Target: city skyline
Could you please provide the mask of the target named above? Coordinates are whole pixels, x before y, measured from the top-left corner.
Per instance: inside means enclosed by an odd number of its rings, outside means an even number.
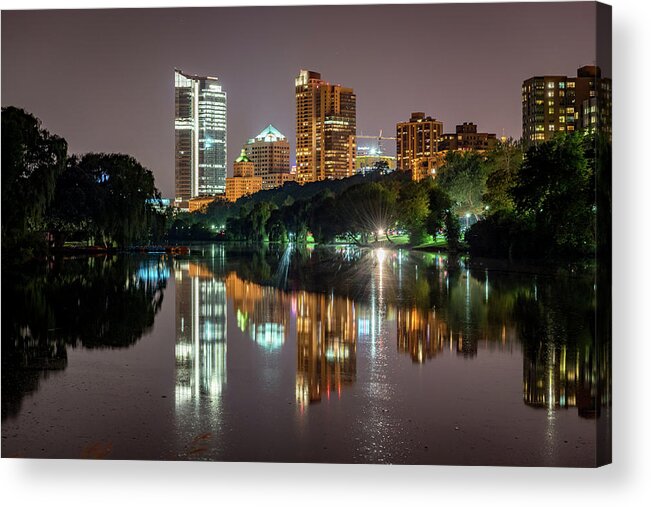
[[[426,111],[443,122],[446,132],[468,120],[481,125],[483,131],[519,138],[521,134],[521,87],[523,80],[536,75],[571,75],[579,66],[595,63],[595,3],[507,4],[242,8],[2,12],[3,104],[22,107],[41,118],[46,129],[65,136],[73,153],[115,151],[131,154],[152,171],[164,196],[174,195],[173,89],[168,76],[176,66],[191,74],[217,75],[229,94],[228,175],[232,174],[232,160],[251,134],[272,123],[290,139],[292,165],[295,161],[295,111],[293,79],[300,68],[315,69],[333,83],[352,87],[358,97],[357,134],[393,133],[397,123],[414,111]],[[331,20],[337,20],[338,33],[346,34],[323,45]],[[260,51],[260,46],[270,39],[279,51]],[[192,35],[180,41],[175,32],[192,27]],[[239,37],[242,24],[246,24],[248,38]],[[537,19],[535,26],[521,22],[526,18]],[[610,78],[610,68],[601,69]],[[459,36],[459,25],[467,29]]]

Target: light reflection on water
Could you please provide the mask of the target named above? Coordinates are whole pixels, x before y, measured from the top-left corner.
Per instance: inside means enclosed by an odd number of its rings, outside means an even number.
[[[239,330],[267,352],[274,352],[289,342],[290,320],[294,322],[297,354],[296,369],[296,399],[302,410],[323,397],[341,396],[342,388],[356,381],[357,343],[368,347],[369,363],[365,366],[373,375],[380,376],[386,360],[387,324],[394,326],[398,351],[419,364],[432,360],[447,350],[467,358],[476,357],[480,349],[511,352],[520,346],[518,335],[519,322],[513,316],[518,298],[538,301],[538,283],[535,277],[530,285],[518,283],[510,292],[500,294],[498,287],[492,288],[488,269],[476,278],[464,263],[452,275],[445,255],[425,255],[425,262],[401,250],[377,249],[364,253],[349,246],[334,250],[344,263],[357,263],[345,276],[352,281],[352,297],[337,295],[331,286],[328,293],[281,289],[245,280],[224,264],[226,253],[223,247],[213,246],[208,257],[174,262],[176,282],[178,399],[202,395],[218,396],[226,380],[227,300],[233,304]],[[523,400],[530,406],[546,408],[551,421],[554,409],[580,406],[579,416],[593,417],[598,409],[594,396],[594,375],[588,370],[591,366],[590,350],[558,341],[566,336],[546,336],[538,351],[528,346],[523,365]],[[276,273],[268,279],[287,281],[292,247],[282,252]],[[438,308],[422,304],[433,290],[441,292],[442,288],[449,305]],[[423,267],[434,267],[429,281]],[[210,271],[215,259],[219,259],[219,270]],[[403,290],[404,279],[409,280],[408,290]],[[568,352],[573,363],[568,370]]]
[[[348,246],[331,249],[270,248],[256,251],[209,244],[187,258],[133,259],[127,270],[120,264],[103,264],[95,279],[96,264],[84,268],[89,290],[102,292],[100,281],[114,272],[125,280],[125,290],[138,295],[140,306],[156,313],[161,306],[162,292],[169,278],[173,303],[173,404],[177,441],[160,456],[184,459],[447,463],[487,463],[555,464],[589,464],[587,449],[576,459],[562,444],[594,447],[593,429],[574,421],[594,421],[610,403],[609,372],[598,359],[591,319],[595,311],[592,281],[512,274],[470,267],[466,260],[390,249],[362,250]],[[21,364],[43,364],[42,356],[62,351],[61,343],[72,343],[54,332],[31,341],[39,346],[14,355]],[[8,414],[20,420],[23,392],[11,412],[3,405],[3,428]],[[23,340],[35,333],[36,325],[28,320],[17,325]],[[129,315],[109,314],[129,325]],[[71,282],[66,277],[59,285],[64,294]],[[515,459],[509,445],[522,446]],[[511,430],[521,442],[507,442]],[[571,415],[559,417],[561,408]],[[60,320],[68,317],[62,308]]]

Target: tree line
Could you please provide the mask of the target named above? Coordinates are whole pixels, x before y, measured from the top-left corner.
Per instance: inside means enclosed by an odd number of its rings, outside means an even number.
[[[301,185],[294,183],[239,199],[235,204],[217,200],[201,212],[176,214],[158,212],[155,203],[161,199],[152,173],[130,156],[119,154],[90,154],[69,157],[65,140],[44,130],[38,119],[18,108],[2,108],[2,245],[4,249],[29,251],[76,241],[91,245],[118,246],[161,241],[226,240],[258,242],[348,242],[364,245],[405,236],[413,247],[440,238],[452,252],[467,247],[474,255],[508,258],[565,258],[593,256],[599,244],[610,244],[609,225],[611,149],[609,141],[595,135],[560,133],[551,140],[524,149],[521,143],[508,139],[486,152],[448,152],[435,177],[413,182],[410,172],[376,173]]]
[[[222,230],[221,237],[227,240],[261,242],[306,242],[309,237],[320,244],[342,241],[363,245],[382,240],[390,241],[399,233],[405,234],[413,245],[424,243],[428,236],[444,235],[452,248],[459,245],[459,222],[454,212],[454,206],[447,193],[431,181],[419,183],[412,181],[408,173],[395,172],[389,175],[361,176],[328,182],[318,182],[321,190],[308,198],[295,198],[293,186],[286,185],[276,193],[274,200],[242,199],[235,203],[215,202],[203,212],[177,217],[170,230],[170,237],[180,239],[210,239],[216,237],[216,230]],[[318,184],[305,184],[303,188]]]
[[[21,109],[13,107],[2,107],[2,250],[14,255],[29,256],[44,252],[49,246],[60,247],[68,240],[90,245],[123,247],[138,242],[146,242],[158,239],[164,234],[165,217],[156,210],[155,203],[160,201],[160,193],[155,186],[153,174],[130,156],[121,154],[90,153],[81,156],[69,155],[66,140],[45,130],[37,118]]]
[[[366,245],[384,238],[389,241],[397,233],[407,234],[410,245],[422,245],[429,237],[445,237],[450,251],[466,248],[473,254],[490,257],[527,259],[582,258],[594,256],[598,241],[609,245],[611,146],[609,140],[597,135],[560,133],[552,139],[526,148],[519,141],[509,140],[501,142],[487,152],[465,151],[448,152],[435,177],[418,182],[412,181],[410,172],[397,172],[387,175],[376,175],[371,181],[360,176],[343,186],[341,182],[319,182],[319,191],[306,198],[296,198],[291,189],[277,189],[273,199],[242,199],[235,204],[215,203],[203,213],[187,219],[195,222],[193,227],[223,229],[225,239],[252,241],[304,242],[310,234],[317,243],[329,243],[337,240]]]

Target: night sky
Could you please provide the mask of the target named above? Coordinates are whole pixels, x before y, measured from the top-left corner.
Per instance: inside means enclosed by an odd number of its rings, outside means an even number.
[[[228,94],[228,147],[229,173],[243,143],[271,123],[288,137],[294,158],[294,78],[302,67],[322,73],[323,80],[353,87],[357,95],[357,133],[395,135],[395,122],[407,119],[412,111],[422,111],[444,122],[444,132],[454,131],[455,124],[473,120],[481,130],[519,138],[521,134],[520,84],[531,75],[552,74],[575,75],[577,67],[595,62],[595,6],[593,2],[576,3],[428,5],[171,9],[32,11],[2,11],[2,105],[21,106],[41,119],[45,128],[66,138],[71,152],[121,152],[131,154],[152,171],[164,196],[174,195],[174,112],[173,69],[177,67],[188,73],[218,76]],[[396,148],[388,141],[385,148]]]

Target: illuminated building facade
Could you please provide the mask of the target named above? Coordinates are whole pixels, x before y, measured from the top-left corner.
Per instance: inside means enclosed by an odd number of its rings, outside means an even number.
[[[262,176],[255,176],[255,170],[253,162],[248,158],[243,148],[240,155],[235,161],[234,166],[234,176],[226,179],[226,199],[231,202],[235,202],[241,197],[255,193],[262,190]]]
[[[215,278],[210,269],[202,264],[185,261],[177,261],[174,266],[176,291],[176,343],[175,347],[176,365],[176,404],[180,406],[201,396],[216,396],[220,394],[226,381],[226,329],[227,319],[226,290],[225,283]]]
[[[468,150],[485,151],[494,147],[497,143],[497,136],[493,133],[483,133],[477,132],[477,125],[471,122],[469,123],[465,122],[461,125],[457,125],[454,133],[449,133],[443,134],[440,149],[445,150]]]
[[[611,134],[611,80],[601,77],[600,67],[590,65],[578,68],[576,77],[560,76],[535,76],[524,81],[522,87],[522,139],[526,145],[549,140],[558,132],[575,132],[585,127]],[[584,121],[584,111],[587,115]]]
[[[408,121],[398,123],[396,127],[396,149],[397,169],[404,171],[412,171],[413,179],[418,180],[428,175],[434,177],[436,168],[440,166],[439,145],[442,141],[443,129],[443,123],[424,114],[423,112],[414,112]]]
[[[196,197],[221,194],[225,193],[227,136],[226,109],[227,105],[226,94],[216,77],[204,77],[188,75],[179,70],[175,71],[175,206],[187,209],[189,200]]]
[[[305,70],[301,70],[299,75],[295,80],[296,106],[296,146],[297,180],[300,184],[328,179],[337,179],[352,176],[355,172],[356,140],[356,96],[353,89],[331,84],[322,80],[319,73]]]
[[[596,81],[597,90],[595,96],[591,96],[582,102],[582,126],[583,130],[593,133],[600,133],[605,135],[608,140],[612,140],[612,83],[610,79],[602,78]]]
[[[194,197],[188,201],[188,211],[192,212],[204,210],[207,206],[216,200],[221,199],[221,196],[202,196],[198,197]]]
[[[290,172],[290,148],[289,143],[285,136],[272,125],[270,124],[254,138],[250,139],[244,147],[247,156],[254,165],[254,175],[262,177],[262,188],[266,190],[281,186],[287,181],[291,181],[293,177]]]
[[[263,191],[265,188],[265,183],[267,186],[266,188],[273,188],[282,187],[286,183],[296,181],[296,173],[271,173],[263,177]]]

